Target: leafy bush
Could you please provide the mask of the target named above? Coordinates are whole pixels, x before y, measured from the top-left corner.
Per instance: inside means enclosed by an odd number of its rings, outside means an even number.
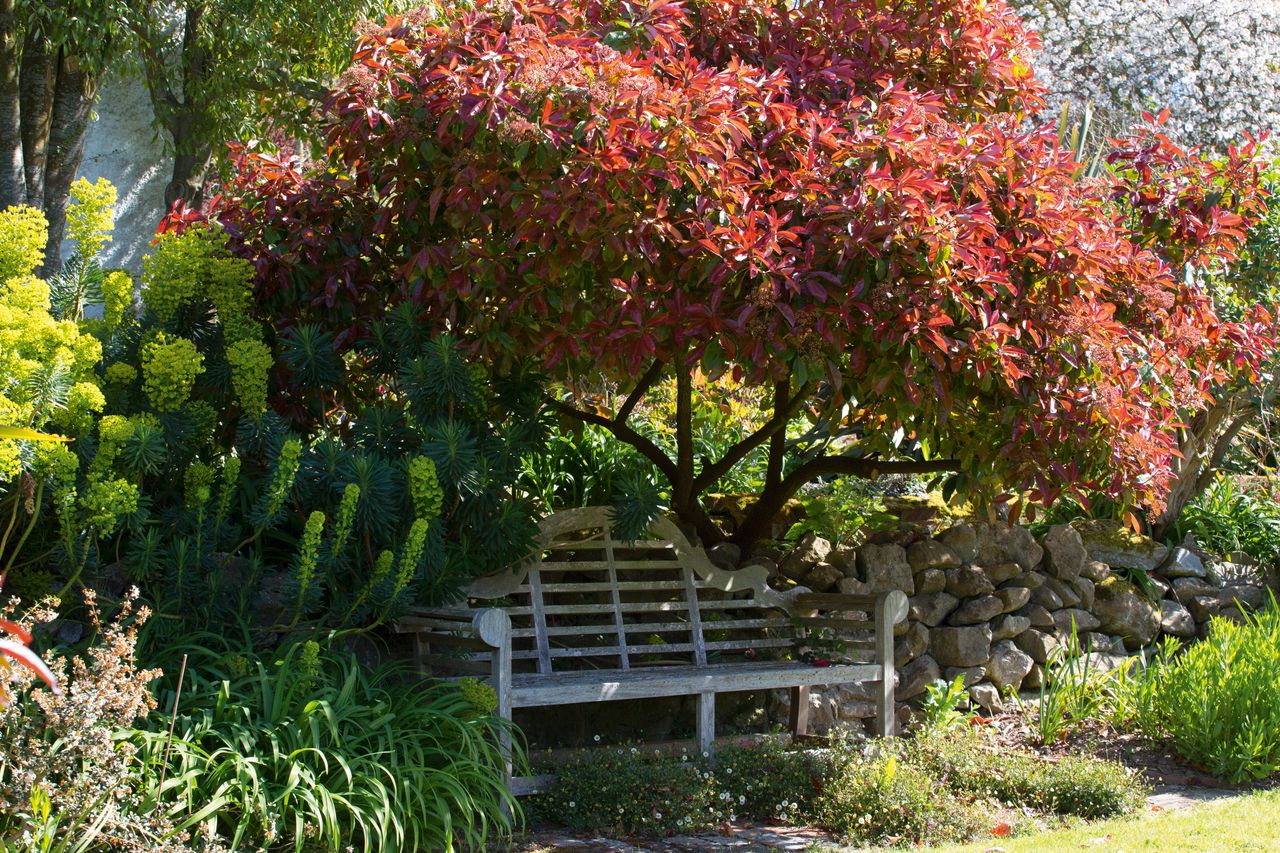
[[[1183,650],[1175,639],[1166,639],[1157,661],[1119,684],[1112,701],[1120,707],[1116,716],[1149,736],[1171,744],[1188,761],[1208,768],[1214,774],[1231,781],[1266,778],[1280,771],[1280,607],[1273,597],[1267,608],[1245,617],[1241,624],[1217,617],[1210,622],[1207,637]]]
[[[945,787],[924,768],[905,763],[893,750],[867,760],[848,763],[829,781],[816,810],[819,822],[851,841],[862,844],[926,844],[938,842],[965,840],[975,835],[982,826],[981,813],[974,806],[947,795]]]
[[[822,825],[858,844],[909,844],[967,840],[988,824],[998,800],[1032,812],[1095,818],[1127,813],[1140,806],[1146,793],[1140,780],[1115,763],[1085,758],[1068,758],[1054,763],[1028,753],[1012,754],[992,749],[976,730],[927,735],[908,742],[882,742],[871,746],[843,739],[821,750],[796,749],[775,741],[720,750],[714,769],[697,757],[642,752],[635,747],[590,751],[557,768],[557,786],[534,801],[540,815],[580,830],[651,834],[688,833],[741,818]]]
[[[1240,488],[1233,477],[1220,474],[1205,491],[1187,503],[1174,528],[1174,536],[1180,539],[1190,532],[1199,545],[1211,552],[1221,554],[1239,551],[1246,553],[1260,565],[1274,566],[1280,561],[1280,504],[1266,496],[1253,494]]]
[[[557,768],[557,782],[553,789],[537,798],[536,809],[570,828],[589,830],[610,830],[627,834],[670,834],[697,831],[717,823],[729,814],[727,801],[718,797],[714,775],[701,760],[661,753],[643,754],[635,747],[594,750],[581,754]]]
[[[1132,812],[1144,802],[1147,790],[1141,780],[1119,764],[1081,756],[1067,756],[1051,762],[1027,753],[986,747],[977,733],[960,732],[946,735],[924,736],[911,744],[911,761],[932,770],[951,791],[1028,807],[1039,811],[1092,819],[1110,817]]]
[[[25,837],[27,851],[123,850],[138,853],[177,853],[193,849],[213,851],[222,849],[215,835],[205,834],[192,839],[152,807],[148,780],[137,759],[138,749],[131,740],[136,724],[156,707],[147,685],[161,674],[138,666],[135,659],[138,626],[150,615],[130,599],[109,623],[101,618],[94,595],[88,593],[87,612],[99,639],[83,656],[56,651],[47,658],[63,689],[60,693],[38,690],[22,696],[27,670],[4,667],[5,695],[21,695],[17,701],[0,703],[0,798],[7,804],[0,820],[0,833],[6,840]],[[47,603],[35,607],[22,619],[29,627],[48,623],[58,616]]]
[[[964,716],[958,709],[961,702],[968,698],[963,672],[950,682],[940,678],[927,686],[919,708],[920,731],[927,734],[950,731],[963,722]]]
[[[402,681],[400,668],[383,665],[370,672],[336,648],[308,641],[287,646],[273,661],[235,650],[194,647],[176,722],[173,753],[161,795],[167,814],[180,825],[224,833],[236,850],[259,845],[271,850],[452,850],[457,845],[480,849],[491,835],[511,831],[516,805],[506,790],[498,736],[505,725],[454,684],[420,686]],[[137,735],[139,755],[157,786],[166,747],[166,719],[156,719],[156,732]],[[162,694],[162,708],[170,707],[172,693]]]

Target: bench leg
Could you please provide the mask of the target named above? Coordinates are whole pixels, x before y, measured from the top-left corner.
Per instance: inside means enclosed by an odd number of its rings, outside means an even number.
[[[807,734],[808,728],[810,708],[809,704],[810,690],[809,686],[795,686],[790,689],[790,712],[789,717],[790,727],[793,738]]]
[[[715,736],[715,694],[711,692],[698,693],[698,706],[696,731],[699,751],[710,756]]]

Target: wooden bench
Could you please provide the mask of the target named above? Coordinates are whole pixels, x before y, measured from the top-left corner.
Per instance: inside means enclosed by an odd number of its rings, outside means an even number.
[[[783,593],[767,587],[765,568],[752,566],[730,572],[719,569],[666,518],[655,520],[643,541],[623,542],[614,535],[610,509],[586,508],[553,513],[540,524],[540,552],[516,570],[477,579],[467,590],[468,606],[445,609],[416,609],[398,621],[397,631],[414,635],[416,659],[423,675],[442,677],[469,675],[487,678],[497,694],[499,716],[510,720],[513,708],[686,695],[698,696],[696,731],[700,751],[710,752],[714,737],[716,693],[791,688],[791,731],[806,733],[810,686],[876,682],[877,730],[883,737],[894,734],[894,625],[907,617],[908,601],[900,590],[873,597],[812,593],[801,586]],[[512,784],[518,794],[534,789],[527,779]]]

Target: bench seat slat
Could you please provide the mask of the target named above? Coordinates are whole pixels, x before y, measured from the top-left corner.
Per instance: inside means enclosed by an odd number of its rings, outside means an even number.
[[[633,669],[627,672],[604,670],[556,673],[552,676],[516,674],[512,677],[512,702],[514,707],[528,707],[586,702],[622,700],[713,692],[748,691],[782,687],[826,685],[879,680],[880,668],[875,665],[842,665],[818,667],[800,662],[765,662],[695,665]]]
[[[551,571],[555,572],[568,571],[600,571],[609,569],[609,562],[605,560],[585,560],[581,561],[545,561],[539,564],[539,570],[543,572]],[[662,569],[674,571],[678,571],[682,568],[675,559],[665,560],[647,559],[649,560],[614,560],[614,567],[619,570],[644,570]]]
[[[746,639],[734,641],[707,642],[704,647],[709,651],[736,651],[759,648],[787,648],[796,645],[791,638],[775,638],[773,639]],[[619,656],[621,649],[617,644],[610,645],[553,647],[548,650],[551,658]],[[638,644],[629,644],[626,648],[628,653],[637,655],[688,652],[694,649],[693,643]],[[535,659],[538,655],[537,650],[519,650],[512,653],[513,659]]]

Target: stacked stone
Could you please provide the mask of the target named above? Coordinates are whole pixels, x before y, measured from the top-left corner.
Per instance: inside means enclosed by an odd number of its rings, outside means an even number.
[[[1148,646],[1164,633],[1188,639],[1203,634],[1210,617],[1242,618],[1242,613],[1264,604],[1268,593],[1256,577],[1210,565],[1191,546],[1170,548],[1105,522],[1079,525],[1056,525],[1039,542],[1025,527],[961,522],[934,534],[926,527],[911,523],[878,534],[857,549],[808,535],[790,553],[765,552],[748,562],[763,563],[791,582],[822,592],[834,591],[864,595],[900,589],[910,597],[909,619],[897,629],[898,700],[916,699],[934,680],[963,678],[973,704],[995,710],[1010,692],[1037,689],[1043,682],[1047,662],[1075,636],[1095,671],[1123,665],[1129,652]],[[812,694],[816,723],[861,720],[875,715],[870,687],[848,686]],[[1124,577],[1146,577],[1143,591]]]

